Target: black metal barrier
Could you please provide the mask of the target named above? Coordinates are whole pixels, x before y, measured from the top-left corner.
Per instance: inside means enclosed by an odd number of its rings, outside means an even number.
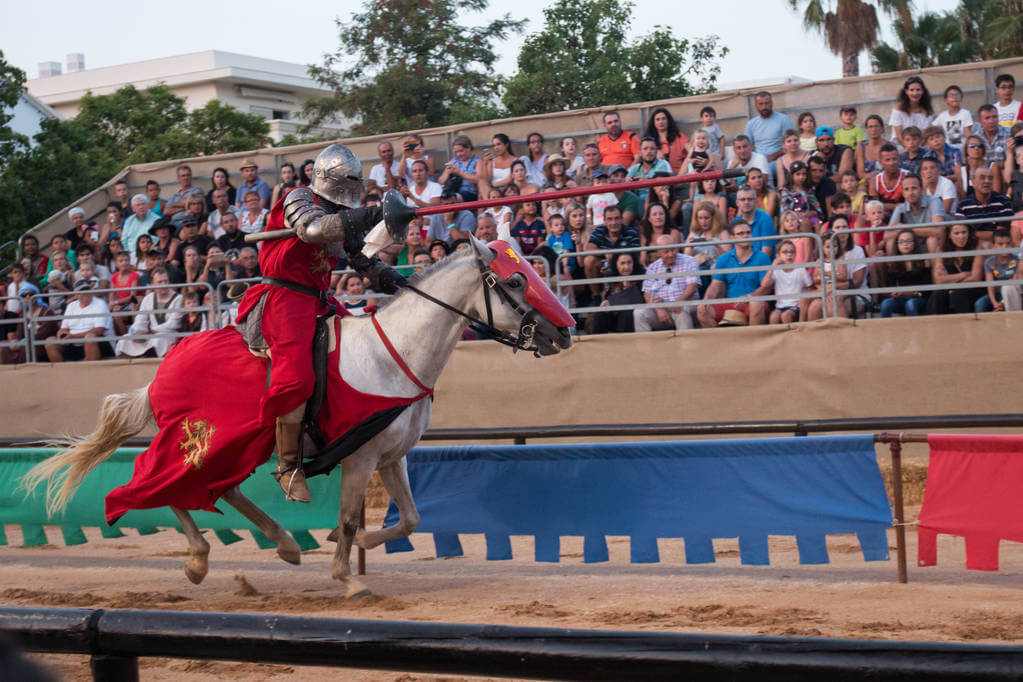
[[[0,607],[0,628],[28,651],[92,655],[95,681],[137,679],[137,657],[163,657],[357,668],[441,674],[461,674],[542,679],[591,680],[657,680],[662,679],[755,681],[790,680],[1019,680],[1023,674],[1023,647],[995,645],[609,631],[440,623],[355,620],[266,615],[138,610],[106,610]]]
[[[928,429],[989,428],[1023,427],[1023,414],[1018,413],[1002,414],[973,414],[802,420],[769,420],[738,422],[561,425],[522,427],[464,428],[429,429],[422,436],[421,441],[467,441],[512,440],[523,445],[528,439],[547,438],[622,437],[694,436],[731,436],[776,433],[789,433],[799,436],[815,433],[827,433],[853,431],[902,431]],[[0,437],[0,447],[17,447],[38,445],[40,439],[27,437]],[[139,437],[124,441],[124,447],[147,447],[151,438]]]

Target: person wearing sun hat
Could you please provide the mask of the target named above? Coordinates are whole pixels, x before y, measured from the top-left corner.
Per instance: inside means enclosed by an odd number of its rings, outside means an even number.
[[[546,179],[544,188],[551,188],[558,190],[575,187],[578,185],[568,176],[567,172],[569,165],[568,161],[564,156],[556,152],[546,156],[543,165],[543,174]]]
[[[244,198],[247,193],[253,191],[257,192],[260,196],[261,204],[260,208],[265,209],[270,209],[269,205],[271,194],[271,189],[267,183],[258,177],[259,169],[258,164],[255,159],[250,158],[243,161],[240,167],[244,180],[236,191],[236,202],[235,206],[240,210],[245,208],[245,203]]]
[[[46,341],[63,340],[81,340],[77,343],[65,344],[48,343],[45,347],[47,357],[51,363],[62,362],[66,359],[75,360],[98,360],[102,357],[113,357],[113,349],[108,341],[89,341],[88,339],[113,336],[113,322],[106,302],[102,296],[95,296],[92,292],[95,283],[83,278],[74,284],[75,299],[69,303],[64,313],[65,317],[56,335],[49,337]]]

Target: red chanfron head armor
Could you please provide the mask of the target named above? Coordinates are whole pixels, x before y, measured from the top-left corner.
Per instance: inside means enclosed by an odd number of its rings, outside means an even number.
[[[525,299],[536,311],[558,327],[570,327],[576,323],[567,310],[533,268],[524,258],[520,256],[508,242],[497,240],[489,243],[488,247],[497,253],[489,268],[502,280],[506,280],[516,273],[522,274],[527,282]]]

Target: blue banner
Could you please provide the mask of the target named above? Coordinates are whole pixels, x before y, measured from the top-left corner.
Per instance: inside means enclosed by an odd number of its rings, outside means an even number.
[[[560,536],[583,536],[585,563],[608,560],[606,536],[629,536],[632,562],[659,562],[657,538],[684,538],[687,563],[714,562],[713,538],[738,538],[742,564],[768,565],[768,535],[795,536],[801,564],[828,563],[825,535],[856,533],[866,561],[888,559],[887,529],[893,520],[871,435],[673,442],[503,446],[418,447],[408,454],[408,473],[421,519],[417,532],[433,533],[438,557],[462,555],[458,534],[485,534],[488,560],[511,559],[510,536],[534,536],[535,561],[559,561]],[[388,552],[412,550],[408,539],[388,542]],[[384,525],[397,523],[397,511],[392,502]]]

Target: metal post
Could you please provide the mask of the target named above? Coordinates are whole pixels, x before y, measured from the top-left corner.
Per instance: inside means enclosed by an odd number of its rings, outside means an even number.
[[[890,441],[890,451],[892,467],[892,487],[893,491],[897,558],[898,582],[904,584],[908,582],[905,532],[905,521],[902,479],[901,446],[901,437],[897,436]]]
[[[359,546],[357,556],[357,575],[365,575],[366,571],[366,556],[365,549],[361,546]],[[360,512],[360,517],[359,528],[364,531],[366,526],[365,498],[363,501]]]
[[[831,293],[832,308],[835,317],[839,317],[837,310],[837,303],[838,299],[837,292],[837,265],[835,255],[835,240],[837,236],[834,232],[829,239],[829,249],[831,256],[831,271],[830,273],[832,282]],[[823,281],[823,271],[824,253],[821,254],[822,268],[822,283]],[[825,309],[823,318],[827,317]]]
[[[90,665],[94,682],[138,682],[139,678],[137,657],[100,654],[91,656]]]

